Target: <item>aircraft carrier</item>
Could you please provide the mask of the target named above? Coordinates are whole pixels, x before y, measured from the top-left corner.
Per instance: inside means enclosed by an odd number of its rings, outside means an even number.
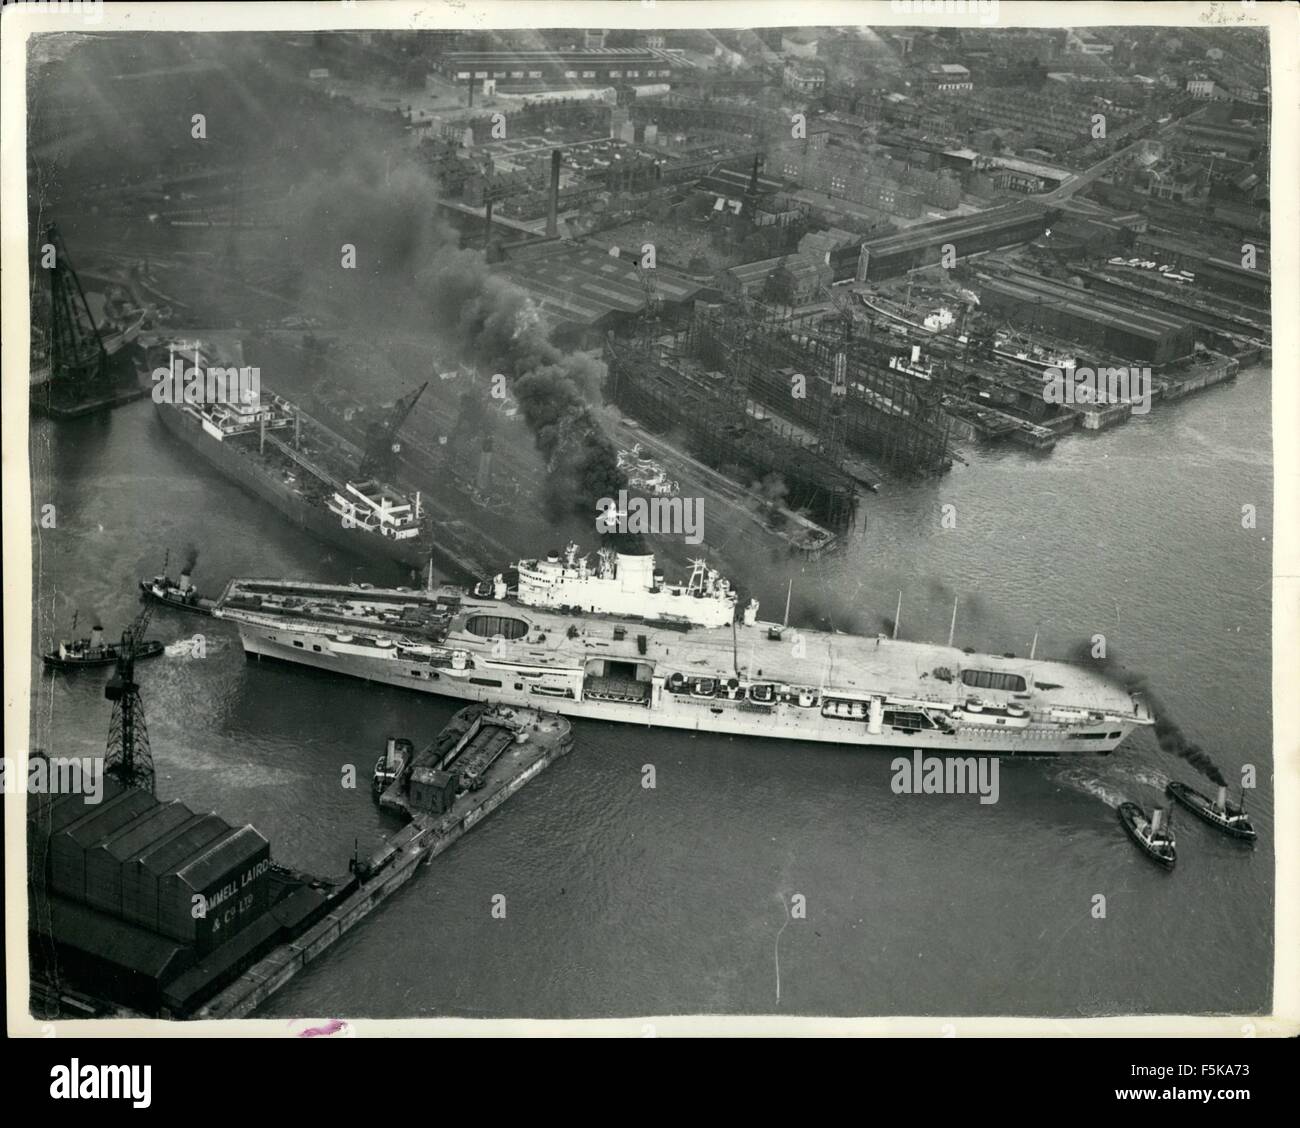
[[[601,551],[592,567],[572,543],[563,552],[527,562],[470,590],[447,585],[423,591],[273,580],[232,579],[218,601],[215,615],[236,622],[247,657],[276,659],[429,693],[496,704],[544,706],[566,715],[643,725],[763,737],[944,751],[1045,755],[1112,752],[1135,728],[1155,723],[1144,700],[1093,672],[1068,663],[971,653],[949,646],[799,629],[758,620],[754,599],[737,615],[738,593],[700,560],[685,584],[667,584],[650,556]]]

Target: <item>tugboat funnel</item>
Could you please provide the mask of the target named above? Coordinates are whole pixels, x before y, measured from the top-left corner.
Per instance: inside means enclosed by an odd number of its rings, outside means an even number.
[[[181,592],[186,592],[190,589],[191,583],[191,575],[187,572],[183,572],[180,577],[179,586]]]
[[[96,648],[102,646],[103,629],[101,625],[96,624],[92,628],[90,642],[92,648]]]
[[[1215,805],[1217,810],[1226,813],[1227,805],[1227,786],[1219,786]]]
[[[1160,831],[1163,823],[1164,813],[1162,808],[1156,807],[1153,812],[1151,822],[1151,836],[1154,838]]]

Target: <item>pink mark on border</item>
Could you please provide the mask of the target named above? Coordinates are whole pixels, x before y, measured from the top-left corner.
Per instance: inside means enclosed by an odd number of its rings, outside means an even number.
[[[329,1036],[347,1028],[347,1024],[344,1020],[333,1019],[320,1026],[310,1027],[298,1033],[297,1037],[304,1038],[323,1036]]]

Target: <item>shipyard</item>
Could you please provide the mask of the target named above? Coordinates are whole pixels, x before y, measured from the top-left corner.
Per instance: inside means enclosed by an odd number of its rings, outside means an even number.
[[[1260,27],[1068,26],[1056,26],[780,27],[137,31],[31,39],[28,81],[29,450],[33,560],[28,748],[7,750],[4,778],[27,784],[29,1016],[103,1020],[597,1019],[638,1016],[1262,1014],[1273,988],[1272,436],[1269,38]],[[1114,902],[1104,945],[1074,926],[1098,890]]]

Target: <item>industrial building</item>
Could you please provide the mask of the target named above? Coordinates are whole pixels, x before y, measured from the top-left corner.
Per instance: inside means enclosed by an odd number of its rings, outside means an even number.
[[[1043,329],[1103,348],[1108,364],[1134,359],[1159,366],[1189,355],[1193,352],[1193,327],[1187,320],[1155,310],[1136,310],[1130,305],[1099,296],[1092,292],[1005,266],[996,275],[980,274],[979,290],[983,311],[1000,313],[1022,330]]]
[[[797,305],[816,300],[822,287],[831,283],[831,271],[829,265],[815,262],[800,254],[762,260],[730,267],[720,272],[717,279],[717,288],[727,300],[756,299],[772,293],[782,304]]]
[[[464,83],[494,82],[496,90],[503,93],[520,93],[575,86],[604,86],[651,81],[671,81],[681,69],[683,63],[663,49],[594,47],[551,51],[453,51],[444,55],[440,63],[441,74],[449,80]]]
[[[1269,306],[1271,278],[1267,248],[1260,248],[1255,268],[1244,267],[1239,259],[1235,261],[1177,239],[1153,233],[1142,233],[1134,240],[1134,250],[1158,258],[1160,262],[1195,272],[1198,286],[1266,308]]]
[[[98,996],[149,1013],[182,1013],[188,1000],[209,993],[277,939],[285,928],[306,919],[324,903],[323,895],[272,871],[269,842],[252,826],[234,827],[215,814],[198,814],[179,801],[162,802],[148,791],[105,779],[101,802],[90,804],[82,794],[31,794],[28,799],[29,897],[33,958],[47,982],[66,976],[79,983],[94,985]]]
[[[944,245],[952,245],[959,259],[977,253],[1032,241],[1042,235],[1049,225],[1049,212],[1043,207],[1028,203],[1014,203],[969,216],[940,220],[886,235],[869,238],[862,244],[858,264],[857,279],[875,281],[899,275],[913,269],[940,263]],[[853,276],[852,272],[845,273],[843,266],[837,265],[836,282]]]
[[[664,266],[642,272],[638,267],[641,248],[629,246],[616,258],[603,246],[554,242],[529,247],[494,267],[494,271],[506,277],[532,299],[553,324],[556,342],[566,345],[582,345],[597,342],[605,331],[636,320],[650,300],[669,318],[686,307],[703,288],[702,283]]]

